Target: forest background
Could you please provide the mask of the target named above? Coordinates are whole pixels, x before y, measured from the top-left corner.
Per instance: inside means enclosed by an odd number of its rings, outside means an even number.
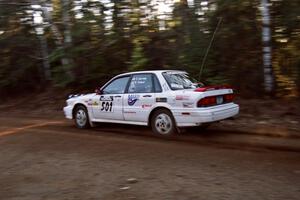
[[[13,94],[20,94],[46,91],[50,88],[60,90],[68,89],[77,91],[93,89],[119,73],[138,70],[173,69],[185,70],[190,73],[196,78],[200,77],[201,66],[205,66],[199,80],[209,84],[231,84],[240,96],[258,98],[267,96],[277,98],[292,98],[299,97],[300,81],[300,0],[294,0],[121,0],[0,0],[0,97],[7,97]],[[214,35],[213,41],[206,58],[207,50]]]

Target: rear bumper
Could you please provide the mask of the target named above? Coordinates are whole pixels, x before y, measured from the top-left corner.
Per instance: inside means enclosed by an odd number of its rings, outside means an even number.
[[[173,114],[178,127],[193,126],[198,126],[202,124],[203,123],[207,123],[219,121],[230,118],[238,114],[239,112],[239,107],[238,105],[233,103],[228,103],[230,104],[225,104],[217,106],[206,108],[198,108],[180,109],[173,111]]]
[[[73,118],[72,113],[72,111],[73,107],[71,106],[67,106],[63,108],[64,114],[67,119],[72,119]]]

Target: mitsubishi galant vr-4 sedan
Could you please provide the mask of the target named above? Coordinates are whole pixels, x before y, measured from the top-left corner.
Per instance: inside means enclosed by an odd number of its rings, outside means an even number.
[[[206,86],[193,80],[186,72],[174,70],[161,70],[157,71],[142,71],[120,74],[113,78],[100,88],[96,89],[95,93],[83,95],[70,95],[68,100],[66,101],[67,105],[64,109],[65,116],[69,119],[74,119],[75,123],[78,128],[87,128],[93,126],[96,122],[117,123],[150,126],[155,134],[164,135],[171,135],[178,132],[178,128],[183,127],[205,126],[212,123],[234,117],[239,113],[239,106],[233,102],[234,97],[233,90],[226,86]]]

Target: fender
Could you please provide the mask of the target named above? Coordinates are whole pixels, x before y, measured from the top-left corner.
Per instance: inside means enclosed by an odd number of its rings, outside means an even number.
[[[148,114],[147,119],[147,124],[149,125],[150,118],[149,118],[151,114],[155,109],[160,108],[165,108],[169,110],[170,110],[170,111],[173,115],[172,108],[168,103],[160,102],[162,103],[158,102],[160,103],[155,103],[152,107]]]
[[[89,124],[90,122],[91,127],[94,127],[94,123],[93,125],[92,120],[94,118],[92,113],[93,113],[92,107],[89,103],[88,100],[85,100],[79,99],[75,101],[73,105],[72,112],[73,113],[75,107],[80,104],[85,106],[87,109],[89,120]]]

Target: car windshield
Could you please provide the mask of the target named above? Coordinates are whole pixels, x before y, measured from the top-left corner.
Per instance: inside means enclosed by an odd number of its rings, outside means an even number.
[[[172,90],[191,89],[195,89],[203,86],[203,84],[198,82],[197,80],[191,77],[186,73],[182,72],[164,72],[163,75],[168,83]]]

